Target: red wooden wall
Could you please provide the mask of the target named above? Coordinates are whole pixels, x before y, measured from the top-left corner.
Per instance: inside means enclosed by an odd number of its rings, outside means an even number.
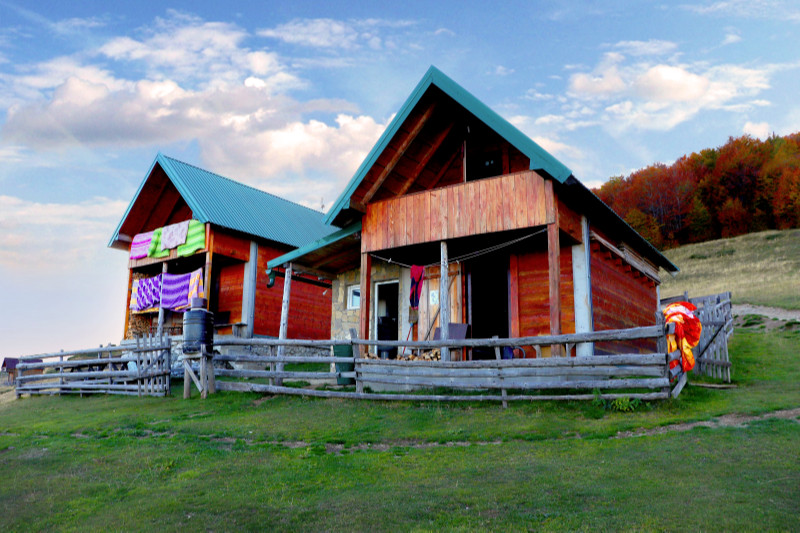
[[[293,339],[329,339],[331,332],[332,290],[296,281],[292,281],[287,336]],[[257,281],[256,286],[255,319],[254,334],[278,337],[279,331],[283,292],[283,278],[277,278],[273,287],[267,289],[266,265],[268,261],[289,251],[289,247],[284,249],[262,245],[259,249]]]
[[[631,267],[598,243],[593,242],[591,252],[592,301],[594,326],[595,330],[621,329],[634,327],[654,325],[657,306],[657,294],[655,282]],[[630,341],[632,342],[596,343],[596,350],[612,353],[634,353],[641,350],[655,350],[655,343],[647,341]]]
[[[513,336],[550,335],[549,278],[547,251],[543,250],[518,255],[516,270],[519,332],[514,332],[514,309],[511,310]],[[571,248],[563,247],[560,256],[560,278],[562,319],[561,323],[562,333],[574,333],[575,328]],[[515,274],[513,267],[514,262],[512,257],[512,288]],[[512,306],[515,299],[512,294],[510,300]]]
[[[211,305],[219,312],[230,312],[230,323],[242,322],[242,302],[245,266],[250,254],[250,239],[216,229],[213,238],[213,275],[219,282],[219,293],[211,296],[216,301]],[[331,308],[331,290],[299,282],[293,280],[291,290],[288,337],[299,339],[319,339],[330,338]],[[260,243],[258,249],[254,334],[278,337],[279,331],[284,282],[279,277],[273,287],[267,288],[266,264],[270,260],[291,251],[291,247]],[[220,333],[230,333],[228,329]]]

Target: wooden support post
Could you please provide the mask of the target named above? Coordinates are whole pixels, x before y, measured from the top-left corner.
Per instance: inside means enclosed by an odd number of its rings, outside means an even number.
[[[213,234],[210,224],[206,224],[206,251],[204,289],[207,302],[207,310],[211,311],[212,307],[212,282],[213,248]]]
[[[158,319],[157,330],[157,336],[161,337],[163,333],[164,318],[165,310],[159,303]],[[166,260],[162,264],[162,275],[168,273],[168,264]],[[162,284],[163,282],[163,276],[162,278]]]
[[[290,298],[292,271],[292,265],[290,262],[285,269],[284,285],[282,303],[280,327],[279,328],[279,339],[285,341],[287,338]],[[285,347],[281,344],[278,348],[278,355],[283,356],[285,352]],[[282,372],[284,367],[283,363],[277,363],[277,371]],[[276,379],[276,384],[280,386],[282,383],[282,379]]]
[[[440,324],[441,340],[449,340],[449,324],[451,316],[450,309],[450,294],[448,253],[446,241],[441,241],[440,246],[441,255],[440,272],[440,292],[439,296],[440,310]],[[449,361],[450,357],[449,348],[442,346],[441,351],[442,361]]]
[[[550,335],[561,335],[561,301],[560,278],[560,246],[558,212],[552,179],[545,181],[545,197],[548,222],[547,228],[548,242],[549,301],[550,313]],[[561,356],[561,348],[558,344],[551,347],[553,356]]]
[[[252,338],[254,333],[255,306],[258,265],[258,245],[256,241],[251,241],[250,246],[249,259],[245,266],[243,285],[242,304],[241,321],[246,324],[244,335],[247,338]]]
[[[590,253],[591,249],[588,222],[587,217],[581,216],[582,242],[572,247],[573,283],[573,297],[575,314],[575,333],[587,333],[593,331],[593,318],[591,284],[591,274]],[[593,356],[593,343],[578,343],[576,349],[576,356]]]
[[[367,253],[361,253],[360,281],[360,338],[366,340],[370,339],[370,324],[371,302],[371,277],[372,257]],[[368,351],[368,346],[363,346],[361,350],[362,355]]]
[[[183,399],[189,399],[191,395],[191,378],[189,365],[190,365],[189,361],[184,358],[183,362],[184,368],[184,386]]]

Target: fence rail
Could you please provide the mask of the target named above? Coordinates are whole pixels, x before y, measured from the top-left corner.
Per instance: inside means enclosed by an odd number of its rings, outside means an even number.
[[[383,400],[499,401],[505,403],[514,400],[583,400],[596,398],[613,399],[624,397],[652,400],[669,398],[672,394],[671,382],[681,377],[670,374],[669,361],[675,357],[664,352],[633,354],[500,359],[500,348],[507,346],[564,346],[562,353],[569,354],[572,345],[612,340],[652,339],[665,346],[663,325],[638,328],[552,336],[434,341],[320,340],[234,339],[215,342],[215,346],[233,348],[233,353],[215,356],[213,361],[233,368],[215,368],[214,375],[225,379],[216,381],[216,390],[248,391],[333,398],[349,398]],[[497,358],[491,360],[457,361],[398,360],[365,358],[360,355],[364,348],[377,345],[403,347],[413,353],[444,348],[490,347],[496,349]],[[350,354],[343,356],[276,356],[278,346],[323,348],[344,347]],[[253,349],[268,348],[268,355],[254,355]],[[332,384],[351,386],[345,389],[329,390]],[[323,364],[336,364],[330,371],[318,368]],[[435,389],[447,389],[447,394],[431,394]],[[283,368],[292,363],[296,366],[290,369]],[[235,353],[236,346],[245,351]],[[326,384],[326,389],[314,388]]]
[[[81,394],[103,393],[107,394],[163,396],[169,394],[171,358],[170,342],[168,337],[147,336],[137,339],[136,348],[114,347],[69,351],[20,357],[17,367],[16,392],[18,397],[22,394]]]

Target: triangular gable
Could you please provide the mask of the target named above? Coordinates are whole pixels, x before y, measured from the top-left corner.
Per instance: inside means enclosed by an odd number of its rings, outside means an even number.
[[[163,155],[159,152],[139,187],[109,242],[110,247],[125,248],[133,235],[120,235],[130,215],[136,211],[140,202],[152,202],[154,198],[147,198],[149,181],[158,177],[160,169],[188,207],[194,219],[263,239],[297,247],[325,236],[339,229],[324,223],[322,213],[276,196]],[[148,231],[155,228],[142,228],[134,227],[134,231]]]
[[[329,224],[335,223],[340,224],[344,220],[336,220],[343,211],[349,207],[351,198],[383,152],[387,149],[392,140],[417,107],[425,94],[433,85],[478,119],[499,136],[527,157],[530,161],[529,167],[562,183],[566,181],[572,174],[568,168],[541,147],[451,79],[433,66],[431,66],[382,135],[325,217],[325,222]]]

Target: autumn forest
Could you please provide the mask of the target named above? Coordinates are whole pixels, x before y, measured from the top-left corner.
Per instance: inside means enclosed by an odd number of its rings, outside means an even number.
[[[773,136],[763,141],[747,135],[730,139],[723,146],[682,157],[670,165],[655,164],[623,176],[614,177],[594,192],[656,247],[663,249],[685,244],[769,229],[786,229],[800,226],[800,132],[784,136]]]

